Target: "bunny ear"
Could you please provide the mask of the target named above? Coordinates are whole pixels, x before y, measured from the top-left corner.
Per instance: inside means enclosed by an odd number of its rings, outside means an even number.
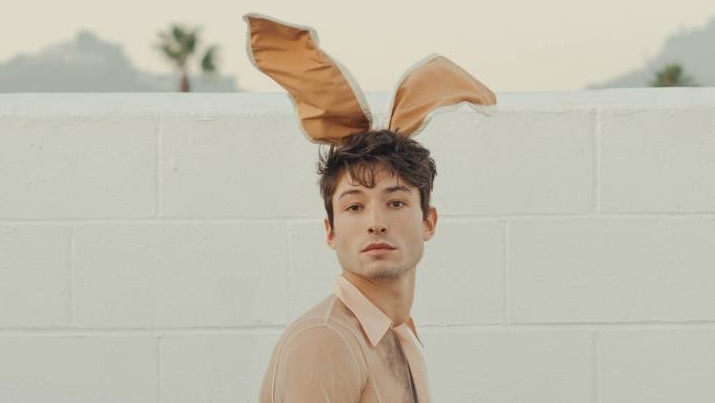
[[[332,143],[343,137],[358,132],[369,131],[371,124],[371,116],[362,92],[352,79],[347,71],[319,48],[317,36],[312,29],[283,23],[257,14],[248,14],[243,17],[248,25],[249,56],[256,67],[287,90],[294,104],[304,132],[311,141],[321,143]]]
[[[406,72],[397,88],[390,111],[389,129],[407,136],[411,136],[422,130],[433,114],[438,108],[466,103],[474,105],[494,105],[496,101],[496,96],[491,90],[449,59],[438,55],[431,55]]]

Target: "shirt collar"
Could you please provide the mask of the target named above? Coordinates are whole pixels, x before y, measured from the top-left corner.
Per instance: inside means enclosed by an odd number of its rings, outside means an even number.
[[[355,315],[359,322],[372,346],[376,347],[392,325],[391,319],[386,315],[366,297],[361,293],[359,289],[343,276],[339,276],[334,287],[334,295]],[[407,326],[421,346],[421,342],[417,336],[415,326],[411,316],[407,321],[399,326]]]

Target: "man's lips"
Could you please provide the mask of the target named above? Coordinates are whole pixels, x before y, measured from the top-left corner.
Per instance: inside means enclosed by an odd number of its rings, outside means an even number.
[[[381,251],[387,251],[396,249],[395,247],[390,244],[386,243],[372,243],[368,245],[361,251],[363,252],[376,251],[376,252]]]

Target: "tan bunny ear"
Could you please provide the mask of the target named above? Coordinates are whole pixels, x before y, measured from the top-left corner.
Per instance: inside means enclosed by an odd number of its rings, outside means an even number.
[[[248,25],[248,52],[253,64],[287,90],[295,105],[302,128],[311,141],[322,143],[332,143],[343,137],[358,132],[369,131],[371,124],[371,117],[362,92],[349,75],[342,67],[319,48],[317,36],[312,29],[283,23],[257,14],[248,14],[243,17]]]
[[[425,127],[433,112],[439,108],[466,103],[476,105],[492,105],[496,103],[496,96],[491,90],[449,59],[438,55],[431,55],[408,71],[398,85],[390,112],[390,118],[389,129],[406,136],[414,135]]]

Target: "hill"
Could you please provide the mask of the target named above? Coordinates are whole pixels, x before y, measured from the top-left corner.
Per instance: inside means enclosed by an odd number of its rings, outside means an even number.
[[[164,75],[148,73],[137,70],[122,50],[121,46],[104,41],[91,32],[83,31],[72,41],[52,45],[32,55],[19,55],[0,66],[0,92],[165,92],[176,91],[179,80],[178,75]],[[235,78],[222,76],[212,77],[197,76],[191,78],[193,92],[236,92]]]
[[[678,63],[682,65],[686,73],[694,78],[698,86],[715,86],[715,18],[712,18],[704,27],[690,31],[682,31],[672,35],[667,39],[661,51],[654,57],[646,62],[644,66],[603,82],[589,85],[589,88],[640,87],[647,87],[649,82],[655,76],[655,72],[672,63]]]

